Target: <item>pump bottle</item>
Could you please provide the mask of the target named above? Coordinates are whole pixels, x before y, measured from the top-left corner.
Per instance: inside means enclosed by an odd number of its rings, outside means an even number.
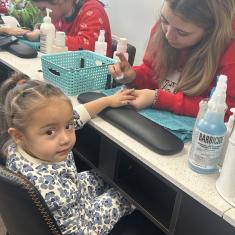
[[[204,115],[196,124],[192,145],[189,156],[189,165],[191,169],[199,173],[207,174],[216,172],[218,169],[218,164],[220,160],[220,156],[222,149],[225,135],[226,131],[226,127],[224,123],[224,114],[227,106],[225,102],[226,98],[227,80],[227,76],[223,75],[220,75],[217,84],[216,88],[212,96],[208,102],[208,106],[206,111]]]
[[[107,54],[107,42],[105,42],[105,30],[100,30],[99,37],[98,36],[98,41],[95,42],[95,52],[101,55],[106,56]]]
[[[43,22],[41,25],[40,30],[40,52],[45,53],[51,53],[52,49],[52,46],[54,42],[55,36],[55,27],[51,22],[51,18],[49,15],[50,12],[52,12],[50,9],[46,8],[47,15],[44,17]]]

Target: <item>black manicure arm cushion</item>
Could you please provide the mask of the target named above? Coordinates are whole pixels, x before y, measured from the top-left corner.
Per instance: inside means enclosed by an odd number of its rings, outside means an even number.
[[[103,111],[98,115],[108,122],[117,127],[121,130],[149,148],[155,152],[164,155],[170,155],[178,153],[182,150],[184,145],[182,141],[177,137],[163,127],[157,124],[146,118],[134,110],[130,109],[126,107],[122,107],[118,108],[108,108]],[[79,95],[78,98],[79,103],[85,103],[105,96],[104,94],[95,92],[88,92]]]

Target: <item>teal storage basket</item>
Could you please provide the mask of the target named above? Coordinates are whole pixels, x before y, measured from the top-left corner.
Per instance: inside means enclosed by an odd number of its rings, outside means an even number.
[[[52,84],[60,88],[66,95],[70,96],[74,96],[88,91],[101,90],[105,88],[107,80],[108,72],[108,65],[114,63],[113,59],[106,57],[90,51],[83,50],[83,51],[66,52],[54,54],[50,54],[41,56],[43,75],[44,79],[48,81]]]

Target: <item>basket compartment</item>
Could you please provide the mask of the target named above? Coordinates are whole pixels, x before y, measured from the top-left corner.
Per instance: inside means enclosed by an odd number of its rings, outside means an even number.
[[[41,56],[43,75],[44,79],[48,81],[63,90],[64,93],[69,96],[74,96],[84,92],[97,90],[104,89],[106,84],[108,72],[108,65],[114,63],[113,59],[99,55],[93,52],[84,50],[84,51],[67,52],[55,54],[45,55]]]

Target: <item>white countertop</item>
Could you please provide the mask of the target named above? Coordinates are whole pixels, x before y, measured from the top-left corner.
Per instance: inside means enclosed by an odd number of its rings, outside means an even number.
[[[91,125],[125,149],[138,159],[143,162],[155,171],[161,175],[192,197],[218,215],[222,217],[232,225],[235,227],[235,209],[220,196],[216,190],[215,184],[218,174],[206,175],[197,174],[188,167],[188,151],[190,147],[190,144],[186,144],[182,152],[176,155],[170,156],[164,156],[156,153],[150,150],[120,130],[99,117],[97,117],[90,121]],[[41,70],[41,61],[39,57],[32,59],[21,59],[7,52],[0,51],[0,61],[13,69],[24,73],[34,79],[42,79],[42,72],[37,72]],[[76,97],[71,97],[73,104],[77,103]]]
[[[228,210],[224,215],[224,219],[228,222],[235,227],[235,208]]]

